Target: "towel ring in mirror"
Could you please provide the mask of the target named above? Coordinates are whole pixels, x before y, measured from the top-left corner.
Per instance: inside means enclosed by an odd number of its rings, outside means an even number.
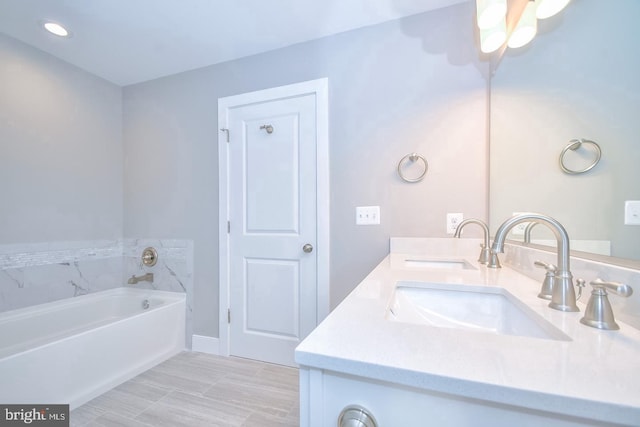
[[[600,146],[594,141],[588,140],[582,138],[580,139],[572,139],[568,145],[563,149],[560,155],[560,166],[563,172],[570,174],[581,174],[586,172],[590,170],[596,166],[600,160],[602,154]],[[565,165],[565,155],[570,151],[575,151],[579,149],[583,144],[587,144],[592,145],[596,154],[596,158],[590,165],[583,169],[579,170],[575,170],[571,169]]]
[[[403,181],[411,183],[415,183],[421,181],[425,176],[427,172],[428,168],[428,163],[425,158],[420,155],[416,153],[410,153],[402,158],[398,164],[397,169],[398,173],[400,177]],[[406,176],[403,170],[407,164],[412,164],[420,161],[423,165],[423,169],[420,175],[416,177],[411,178]]]

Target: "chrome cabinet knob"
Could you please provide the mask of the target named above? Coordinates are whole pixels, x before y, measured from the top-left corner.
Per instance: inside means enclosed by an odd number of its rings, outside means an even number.
[[[365,408],[358,405],[352,405],[345,407],[339,416],[338,421],[338,427],[377,427],[377,424],[371,413]]]
[[[305,253],[311,253],[313,250],[313,246],[310,244],[308,243],[304,245],[303,248],[302,248]]]

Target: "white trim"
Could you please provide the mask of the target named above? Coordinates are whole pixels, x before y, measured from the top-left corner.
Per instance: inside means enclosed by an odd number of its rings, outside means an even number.
[[[328,78],[315,80],[227,97],[218,99],[218,128],[228,128],[228,110],[236,106],[260,102],[266,100],[298,96],[314,93],[316,100],[317,184],[317,241],[316,245],[317,261],[317,325],[329,314],[330,220],[329,134]],[[220,130],[218,136],[219,198],[219,354],[229,356],[229,325],[227,321],[227,310],[229,306],[229,240],[227,230],[227,221],[229,217],[228,178],[228,146],[225,132]]]
[[[194,334],[192,337],[192,351],[196,352],[200,352],[209,354],[220,355],[219,346],[219,339],[214,337],[203,336]]]

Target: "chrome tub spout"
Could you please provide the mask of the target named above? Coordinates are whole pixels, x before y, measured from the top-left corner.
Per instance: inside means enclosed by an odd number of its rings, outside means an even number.
[[[153,283],[154,275],[153,273],[146,273],[146,274],[139,276],[132,275],[132,277],[128,279],[127,283],[130,284],[137,284],[138,282],[145,281],[152,283]]]

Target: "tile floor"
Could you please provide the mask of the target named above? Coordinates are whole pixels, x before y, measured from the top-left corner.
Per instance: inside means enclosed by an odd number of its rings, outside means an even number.
[[[165,427],[194,427],[225,426],[286,427],[299,425],[298,373],[297,369],[237,358],[229,358],[194,352],[183,352],[72,411],[70,417],[72,427]]]

